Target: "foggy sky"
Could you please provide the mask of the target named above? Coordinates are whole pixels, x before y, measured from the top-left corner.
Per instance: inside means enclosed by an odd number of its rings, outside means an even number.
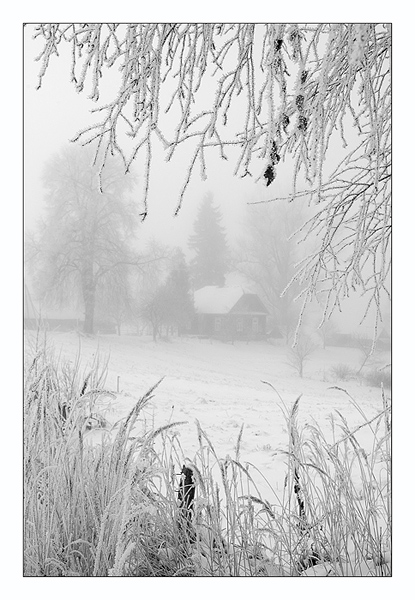
[[[36,90],[41,63],[33,60],[42,48],[42,41],[32,39],[34,25],[25,27],[24,64],[24,123],[25,227],[32,229],[41,214],[44,194],[41,179],[43,165],[70,140],[80,129],[100,120],[100,113],[91,114],[90,110],[105,104],[106,92],[114,93],[117,89],[116,72],[105,70],[100,84],[102,93],[98,102],[93,102],[87,98],[91,88],[86,84],[84,91],[78,94],[69,79],[70,66],[69,45],[64,45],[59,50],[61,57],[52,56],[40,90]],[[162,148],[155,145],[154,158],[150,180],[149,212],[140,234],[146,237],[153,235],[158,237],[163,230],[163,241],[177,245],[183,245],[191,231],[198,204],[206,193],[211,190],[216,205],[220,207],[226,227],[231,238],[237,237],[246,209],[247,203],[286,194],[290,191],[290,175],[284,176],[284,168],[280,169],[277,182],[266,189],[261,182],[255,183],[247,178],[241,179],[233,176],[237,151],[227,150],[228,161],[221,160],[216,149],[206,152],[207,171],[208,179],[203,182],[200,177],[200,170],[197,165],[183,200],[182,209],[177,217],[173,217],[190,158],[190,151],[178,152],[169,163],[165,162]],[[139,157],[133,165],[138,175],[138,183],[135,193],[138,203],[142,199],[143,187],[143,168]]]
[[[32,39],[34,25],[27,25],[24,31],[24,229],[35,229],[37,220],[41,216],[45,192],[42,186],[42,173],[44,165],[54,154],[60,151],[79,130],[102,119],[100,113],[90,114],[90,110],[105,104],[107,94],[114,95],[114,88],[117,84],[116,73],[105,69],[101,84],[101,96],[96,104],[87,98],[91,90],[88,78],[84,91],[78,94],[70,80],[70,48],[67,43],[59,48],[60,57],[52,56],[40,90],[36,90],[41,63],[33,61],[42,49],[43,41]],[[147,219],[138,231],[139,240],[149,240],[152,236],[166,244],[182,246],[185,250],[188,237],[191,233],[198,206],[206,192],[212,192],[215,203],[221,210],[231,246],[241,234],[243,222],[247,212],[247,203],[288,195],[291,191],[292,175],[287,167],[279,166],[276,180],[267,188],[260,182],[255,183],[253,178],[238,178],[233,175],[238,152],[227,150],[229,161],[220,160],[217,150],[206,151],[207,181],[200,180],[200,169],[196,166],[184,197],[181,211],[177,217],[173,217],[190,158],[191,150],[183,150],[167,164],[160,144],[160,148],[154,147],[148,204],[149,211]],[[345,306],[341,319],[353,323],[352,328],[359,323],[354,308],[357,301],[360,316],[362,303],[357,297]],[[139,156],[134,165],[139,179],[134,193],[140,205],[143,193],[143,168]]]

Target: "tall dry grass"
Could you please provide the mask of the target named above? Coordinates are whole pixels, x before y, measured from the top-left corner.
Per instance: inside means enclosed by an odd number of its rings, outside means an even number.
[[[157,391],[157,384],[140,399],[117,428],[110,429],[100,407],[114,392],[105,388],[106,364],[97,358],[88,372],[82,372],[79,359],[74,364],[62,363],[44,343],[27,350],[24,410],[24,574],[50,576],[212,576],[389,575],[391,538],[390,404],[382,389],[383,404],[376,419],[368,419],[354,399],[348,397],[361,417],[361,426],[351,430],[341,413],[333,417],[330,440],[317,424],[300,428],[297,417],[301,407],[300,397],[291,408],[278,401],[288,424],[289,437],[281,451],[286,454],[287,472],[282,492],[278,493],[268,484],[269,493],[260,494],[255,482],[262,476],[253,465],[242,461],[241,450],[242,427],[233,456],[220,457],[203,428],[195,422],[199,447],[195,456],[187,457],[177,434],[181,423],[169,424],[156,430],[145,430],[141,412]],[[196,491],[190,524],[184,517],[177,502],[181,468],[184,463],[192,469]],[[361,447],[358,436],[368,428],[374,443],[369,452]],[[92,427],[102,429],[102,442],[92,444],[87,440]]]

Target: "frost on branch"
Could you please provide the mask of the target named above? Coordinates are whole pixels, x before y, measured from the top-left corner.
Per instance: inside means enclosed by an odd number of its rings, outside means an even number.
[[[314,215],[302,230],[306,236],[316,235],[319,242],[318,250],[301,265],[296,278],[303,283],[306,298],[328,286],[331,290],[326,312],[332,310],[342,294],[357,286],[373,293],[372,299],[377,304],[389,271],[391,146],[390,26],[379,24],[265,24],[42,24],[36,27],[35,36],[44,39],[44,48],[37,58],[42,64],[39,76],[40,87],[53,54],[58,56],[59,44],[69,44],[72,52],[70,77],[78,93],[90,86],[90,99],[97,103],[100,98],[100,84],[108,67],[120,74],[120,84],[112,99],[92,111],[102,119],[79,132],[75,139],[87,144],[95,141],[101,170],[109,154],[120,154],[126,173],[140,153],[145,169],[143,199],[143,218],[147,215],[153,149],[156,142],[164,147],[167,161],[173,160],[179,146],[188,146],[190,157],[176,209],[177,214],[194,170],[199,166],[202,179],[207,175],[207,149],[216,150],[225,161],[233,148],[237,153],[234,174],[241,177],[253,176],[268,186],[277,181],[279,167],[288,157],[293,166],[293,198],[299,195],[308,197],[315,208]],[[172,131],[166,125],[165,113],[174,115],[175,126]],[[327,158],[338,157],[336,168],[327,168]],[[213,89],[212,99],[207,91]]]

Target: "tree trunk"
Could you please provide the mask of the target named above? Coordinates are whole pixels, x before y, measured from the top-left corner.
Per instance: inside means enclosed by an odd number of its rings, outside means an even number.
[[[82,279],[82,283],[85,313],[84,328],[84,333],[93,335],[94,331],[95,297],[95,287],[93,277],[92,265],[88,264],[84,270]]]
[[[94,334],[94,323],[95,301],[95,296],[94,292],[90,292],[85,299],[85,312],[84,329],[84,333],[89,334]]]

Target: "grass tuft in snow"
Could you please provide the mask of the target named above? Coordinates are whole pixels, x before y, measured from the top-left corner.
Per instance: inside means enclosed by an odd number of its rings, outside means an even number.
[[[140,413],[157,392],[158,382],[136,404],[114,430],[106,422],[102,407],[113,393],[105,387],[106,364],[96,359],[87,373],[81,373],[80,362],[63,363],[41,342],[29,350],[25,379],[24,424],[24,575],[48,576],[210,576],[389,575],[391,526],[390,495],[390,402],[382,387],[383,408],[376,417],[367,418],[356,400],[347,394],[349,400],[361,416],[361,424],[351,429],[340,411],[332,416],[329,440],[317,423],[300,427],[301,397],[289,408],[279,396],[279,404],[287,422],[288,440],[280,452],[286,455],[286,478],[282,491],[278,492],[268,483],[268,493],[261,495],[255,482],[261,475],[252,464],[244,462],[241,447],[243,428],[239,433],[234,456],[221,457],[198,421],[195,428],[199,446],[194,457],[186,457],[176,430],[181,423],[171,423],[154,430],[146,430]],[[191,522],[184,522],[178,499],[179,483],[183,464],[191,470],[197,493],[191,508]],[[361,447],[358,436],[368,427],[373,443],[369,452]],[[101,441],[92,443],[91,433],[96,427],[102,431]]]

